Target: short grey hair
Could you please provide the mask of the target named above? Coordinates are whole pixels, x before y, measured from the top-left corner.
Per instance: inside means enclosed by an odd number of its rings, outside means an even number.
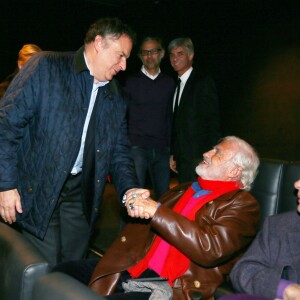
[[[224,138],[223,137],[222,141],[228,141],[233,142],[237,145],[239,149],[232,159],[231,162],[240,167],[241,167],[242,171],[240,180],[243,185],[242,189],[249,191],[254,180],[258,172],[258,168],[260,163],[259,158],[256,152],[252,146],[245,141],[235,136],[228,136]]]
[[[184,47],[188,52],[189,54],[193,54],[194,52],[194,46],[192,40],[188,37],[179,37],[181,38],[177,38],[171,41],[168,46],[168,51],[169,53],[172,49],[180,47]]]

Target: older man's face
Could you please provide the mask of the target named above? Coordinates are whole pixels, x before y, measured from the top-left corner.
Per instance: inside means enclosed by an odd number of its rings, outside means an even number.
[[[298,200],[298,205],[297,209],[300,214],[300,179],[294,183],[294,187],[298,190],[297,196]]]
[[[223,141],[211,150],[203,154],[203,160],[196,168],[196,173],[204,179],[209,180],[229,181],[229,169],[233,166],[231,161],[237,150],[237,145],[230,141]]]

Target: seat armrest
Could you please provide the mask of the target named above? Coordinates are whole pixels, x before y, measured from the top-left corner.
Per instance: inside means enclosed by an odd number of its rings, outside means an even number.
[[[189,294],[190,298],[193,300],[202,300],[203,298],[202,293],[198,291],[191,291]]]
[[[63,273],[53,272],[39,278],[36,283],[33,290],[33,295],[32,300],[69,300],[104,300],[104,298],[94,292],[85,285],[73,278]]]
[[[229,282],[224,282],[217,288],[214,295],[214,299],[218,299],[223,296],[234,294],[235,292],[231,283]]]
[[[17,300],[21,299],[24,300],[31,300],[32,290],[35,281],[41,276],[49,272],[49,264],[36,248],[18,232],[9,226],[0,222],[0,279],[0,298],[3,300],[8,300],[12,299]]]

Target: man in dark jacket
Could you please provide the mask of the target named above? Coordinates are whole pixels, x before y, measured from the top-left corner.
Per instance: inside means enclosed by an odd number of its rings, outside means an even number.
[[[170,163],[170,167],[174,172],[178,173],[179,182],[181,183],[194,180],[196,177],[195,168],[201,158],[201,154],[209,150],[212,146],[216,144],[220,136],[219,127],[219,116],[218,99],[215,84],[212,78],[193,69],[194,47],[190,38],[177,38],[170,42],[168,49],[170,57],[170,61],[173,68],[177,73],[179,82],[174,96],[173,109],[173,116],[172,137]]]
[[[131,51],[134,35],[129,27],[117,19],[106,18],[99,20],[91,25],[85,37],[85,45],[75,53],[61,53],[45,52],[35,55],[22,69],[9,87],[1,103],[0,113],[0,214],[4,221],[10,223],[17,221],[22,228],[25,236],[38,248],[52,265],[62,261],[81,258],[86,251],[91,230],[98,215],[103,192],[108,174],[112,176],[118,194],[128,196],[138,187],[133,164],[129,155],[129,145],[126,133],[126,103],[117,82],[113,78],[118,72],[126,70],[126,61]],[[145,196],[149,195],[148,191],[142,190]]]

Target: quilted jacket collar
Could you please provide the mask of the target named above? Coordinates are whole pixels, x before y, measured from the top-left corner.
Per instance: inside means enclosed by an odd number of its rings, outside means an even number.
[[[76,73],[79,73],[83,71],[88,71],[88,69],[84,59],[84,46],[83,46],[77,50],[75,54],[74,61],[74,65]]]

